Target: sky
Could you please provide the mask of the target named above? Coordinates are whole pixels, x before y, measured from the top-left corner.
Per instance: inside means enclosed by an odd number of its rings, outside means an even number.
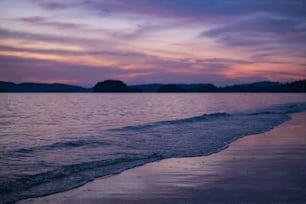
[[[165,83],[212,83],[216,85],[226,85],[270,80],[274,81],[287,82],[306,78],[306,0],[300,0],[64,0],[0,0],[0,81],[58,83],[65,83],[91,87],[97,82],[109,79],[118,79],[130,84]]]

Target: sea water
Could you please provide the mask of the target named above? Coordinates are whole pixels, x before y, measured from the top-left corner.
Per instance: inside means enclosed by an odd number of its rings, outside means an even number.
[[[32,93],[20,94],[0,94],[0,203],[7,203],[26,198],[41,196],[63,191],[80,186],[96,178],[119,173],[127,169],[166,158],[177,157],[203,156],[220,151],[225,148],[233,141],[241,137],[265,132],[290,119],[288,114],[306,111],[306,94],[212,94],[75,94],[60,94]]]

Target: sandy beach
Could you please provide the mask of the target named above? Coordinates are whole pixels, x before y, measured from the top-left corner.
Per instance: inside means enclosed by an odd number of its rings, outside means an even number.
[[[84,203],[204,203],[306,203],[306,113],[292,114],[292,120],[286,122],[272,130],[263,134],[244,137],[234,142],[226,149],[218,153],[203,157],[181,158],[168,159],[152,163],[136,168],[128,170],[118,175],[97,179],[79,188],[45,197],[24,200],[17,203],[63,203],[67,204]]]

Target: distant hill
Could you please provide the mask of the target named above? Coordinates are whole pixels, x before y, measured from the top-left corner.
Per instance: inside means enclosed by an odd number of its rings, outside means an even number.
[[[306,80],[300,80],[302,81],[297,81],[290,83],[285,84],[282,86],[280,91],[283,92],[306,92]]]
[[[223,87],[217,87],[211,84],[149,84],[128,86],[124,82],[117,80],[107,80],[105,81],[99,82],[92,88],[85,88],[78,86],[69,85],[63,84],[55,84],[33,83],[22,83],[18,84],[10,82],[0,82],[0,92],[120,92],[124,93],[133,92],[170,92],[174,93],[183,92],[181,93],[190,92],[217,92],[224,93],[247,92],[251,93],[270,92],[291,92],[295,93],[302,92],[306,93],[306,80],[297,81],[284,84],[277,82],[272,82],[268,81],[252,83],[248,84],[242,84]]]
[[[23,83],[17,84],[10,82],[0,82],[0,92],[89,92],[92,90],[90,89],[77,86],[62,84],[56,84],[58,83],[53,84],[35,83]]]
[[[262,82],[258,82],[249,84],[235,85],[222,88],[218,88],[219,93],[220,92],[306,92],[306,80],[300,80],[302,81],[297,81],[289,83],[283,84],[276,82],[268,82],[270,81]]]
[[[143,85],[135,85],[129,86],[132,88],[140,91],[141,92],[157,92],[157,90],[164,84],[145,84]]]
[[[194,85],[190,85],[187,87],[190,87],[192,92],[217,92],[218,90],[219,89],[215,86],[211,84],[198,84]]]
[[[183,92],[213,92],[217,90],[217,87],[211,84],[175,84],[175,86],[179,89],[183,90]],[[160,92],[160,88],[163,87],[162,90],[165,89],[165,86],[168,86],[168,89],[170,84],[167,85],[163,84],[146,84],[142,85],[134,85],[129,87],[134,88],[139,90],[142,92]]]
[[[96,92],[139,92],[138,90],[131,88],[121,81],[117,80],[105,80],[107,81],[99,82],[93,87],[93,91]]]
[[[218,91],[223,92],[277,92],[282,86],[282,84],[277,82],[272,82],[267,81],[263,82],[258,82],[249,84],[245,84],[228,86],[223,88],[219,88]]]
[[[179,86],[175,84],[166,84],[168,85],[163,85],[156,91],[162,93],[168,93],[166,92],[170,93],[170,92],[174,93],[177,92],[175,93],[182,92],[186,92],[186,90]]]

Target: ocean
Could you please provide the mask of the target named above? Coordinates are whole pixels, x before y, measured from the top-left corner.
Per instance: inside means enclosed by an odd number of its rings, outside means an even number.
[[[290,119],[289,114],[306,111],[306,94],[268,93],[253,94],[239,93],[219,93],[175,94],[169,93],[161,94],[151,93],[141,94],[137,93],[117,94],[100,94],[86,93],[82,94],[46,93],[12,93],[6,94],[1,92],[0,97],[0,203],[10,203],[22,199],[52,194],[78,187],[96,178],[120,173],[125,170],[151,162],[167,158],[180,157],[205,156],[222,150],[235,140],[244,136],[262,133],[272,129]]]

